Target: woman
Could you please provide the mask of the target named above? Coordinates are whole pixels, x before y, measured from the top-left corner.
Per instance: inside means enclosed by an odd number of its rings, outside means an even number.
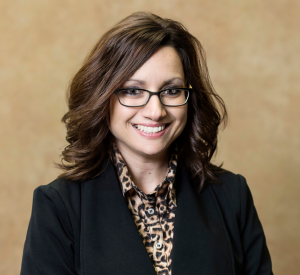
[[[48,185],[38,187],[34,192],[33,209],[24,250],[21,274],[180,274],[272,274],[271,262],[262,227],[257,216],[251,195],[244,178],[212,165],[210,161],[216,149],[218,128],[221,122],[226,119],[226,111],[223,101],[214,91],[208,75],[204,54],[200,44],[180,23],[148,13],[136,13],[121,21],[100,39],[71,83],[68,102],[69,110],[62,119],[67,128],[67,140],[69,144],[62,153],[64,162],[58,166],[65,171],[59,178]]]

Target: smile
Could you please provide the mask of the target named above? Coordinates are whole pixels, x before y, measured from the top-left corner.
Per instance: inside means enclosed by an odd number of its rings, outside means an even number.
[[[133,125],[134,127],[140,131],[150,134],[158,133],[159,132],[163,131],[166,127],[166,125],[164,125],[156,127],[149,127],[141,125],[136,124],[138,125]]]

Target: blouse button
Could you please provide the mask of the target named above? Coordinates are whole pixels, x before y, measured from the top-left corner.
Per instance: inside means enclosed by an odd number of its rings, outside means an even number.
[[[149,208],[148,210],[148,214],[152,215],[154,213],[154,209],[153,208]]]
[[[162,247],[162,243],[158,242],[156,244],[156,248],[160,249]]]

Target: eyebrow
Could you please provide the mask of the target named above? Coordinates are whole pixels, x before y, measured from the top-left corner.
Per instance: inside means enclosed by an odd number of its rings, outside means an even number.
[[[178,77],[173,77],[175,78],[172,78],[163,82],[162,86],[163,86],[167,85],[171,83],[175,80],[179,80],[183,82],[184,84],[184,80],[182,78]],[[137,79],[129,78],[131,79],[129,79],[124,83],[129,82],[136,82],[140,84],[141,85],[145,85],[146,83],[145,81]]]
[[[129,79],[124,83],[129,82],[136,82],[142,85],[144,85],[146,82],[142,80],[134,79],[131,78]]]

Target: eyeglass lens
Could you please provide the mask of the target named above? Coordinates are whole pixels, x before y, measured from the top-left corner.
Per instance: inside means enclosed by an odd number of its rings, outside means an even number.
[[[119,99],[122,104],[128,106],[140,106],[146,104],[150,96],[149,92],[147,91],[135,89],[124,89],[119,92]],[[189,93],[189,91],[184,89],[168,89],[160,93],[160,98],[163,104],[165,105],[172,106],[176,106],[181,105],[185,103],[188,97]]]

